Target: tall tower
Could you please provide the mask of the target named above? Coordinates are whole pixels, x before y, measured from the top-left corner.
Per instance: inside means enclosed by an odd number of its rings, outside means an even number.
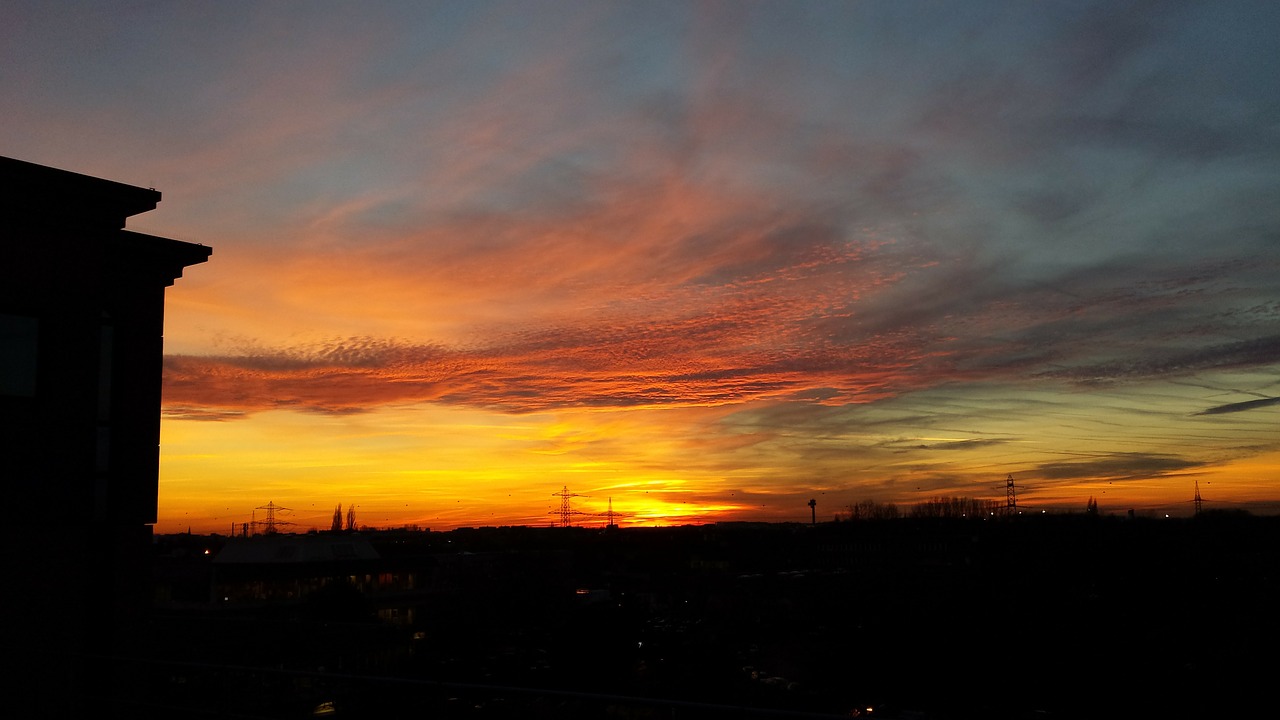
[[[1201,513],[1202,507],[1202,498],[1198,486],[1198,480],[1195,481],[1194,504],[1194,513],[1197,517]]]
[[[1007,497],[1006,512],[1012,514],[1016,514],[1016,497],[1014,480],[1011,474],[1008,474],[1006,482],[1006,493]]]

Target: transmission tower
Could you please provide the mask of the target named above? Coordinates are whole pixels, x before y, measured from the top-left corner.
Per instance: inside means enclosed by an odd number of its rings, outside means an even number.
[[[1201,512],[1202,508],[1202,498],[1198,486],[1198,480],[1195,481],[1194,504],[1194,514],[1198,516]]]
[[[278,526],[293,525],[292,522],[276,519],[276,515],[277,511],[289,512],[289,508],[274,505],[274,502],[270,502],[266,505],[255,509],[263,509],[267,511],[267,519],[264,521],[256,521],[256,513],[252,524],[256,527],[259,525],[265,526],[263,530],[264,534],[273,534],[278,532]]]
[[[587,496],[569,492],[565,485],[560,493],[552,493],[552,495],[561,497],[561,503],[559,513],[561,527],[571,527],[571,516],[584,513],[573,510],[571,506],[570,498],[575,497],[585,497]]]
[[[575,511],[571,514],[605,518],[606,528],[617,528],[620,519],[633,516],[633,513],[621,511],[615,511],[612,506],[612,498],[608,498],[608,508],[606,512],[602,513],[582,512]]]
[[[1015,514],[1017,509],[1015,487],[1014,480],[1011,474],[1008,474],[1006,481],[1006,493],[1007,497],[1006,512],[1011,514]]]
[[[617,528],[619,520],[625,518],[632,517],[634,513],[619,511],[615,511],[612,506],[612,498],[610,497],[608,503],[608,510],[604,513],[574,513],[577,514],[592,515],[596,517],[602,517],[606,519],[606,528]]]

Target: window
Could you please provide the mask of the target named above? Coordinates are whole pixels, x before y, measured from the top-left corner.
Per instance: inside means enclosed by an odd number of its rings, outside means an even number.
[[[0,314],[0,395],[34,397],[36,393],[36,383],[38,360],[38,321],[31,317]]]

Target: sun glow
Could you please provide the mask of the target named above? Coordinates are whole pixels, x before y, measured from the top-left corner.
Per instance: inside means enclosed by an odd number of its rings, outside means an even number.
[[[421,405],[362,414],[330,415],[276,410],[225,423],[172,418],[163,422],[159,533],[194,529],[217,532],[248,519],[253,508],[271,501],[291,509],[291,522],[301,529],[326,527],[335,504],[356,505],[361,522],[373,526],[416,525],[441,528],[487,524],[541,525],[557,522],[558,500],[551,495],[564,485],[572,490],[582,524],[605,524],[610,500],[620,524],[657,525],[712,521],[732,513],[740,506],[704,499],[724,483],[716,474],[692,468],[676,477],[644,468],[677,466],[684,446],[668,427],[639,425],[637,413],[585,412],[521,416]]]

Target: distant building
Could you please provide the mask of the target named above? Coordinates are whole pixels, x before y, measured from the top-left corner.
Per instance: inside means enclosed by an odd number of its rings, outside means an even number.
[[[244,604],[248,603],[299,602],[331,582],[345,578],[356,590],[366,591],[372,578],[377,577],[382,564],[380,556],[370,543],[358,534],[298,534],[275,534],[231,539],[214,558],[211,588],[213,603]]]
[[[124,230],[127,219],[157,207],[159,192],[0,156],[0,468],[9,515],[8,572],[22,583],[7,595],[6,621],[16,642],[6,644],[35,677],[18,679],[36,716],[62,715],[104,691],[84,665],[127,639],[126,626],[146,604],[151,525],[156,522],[165,289],[189,266],[207,261],[210,247]]]

